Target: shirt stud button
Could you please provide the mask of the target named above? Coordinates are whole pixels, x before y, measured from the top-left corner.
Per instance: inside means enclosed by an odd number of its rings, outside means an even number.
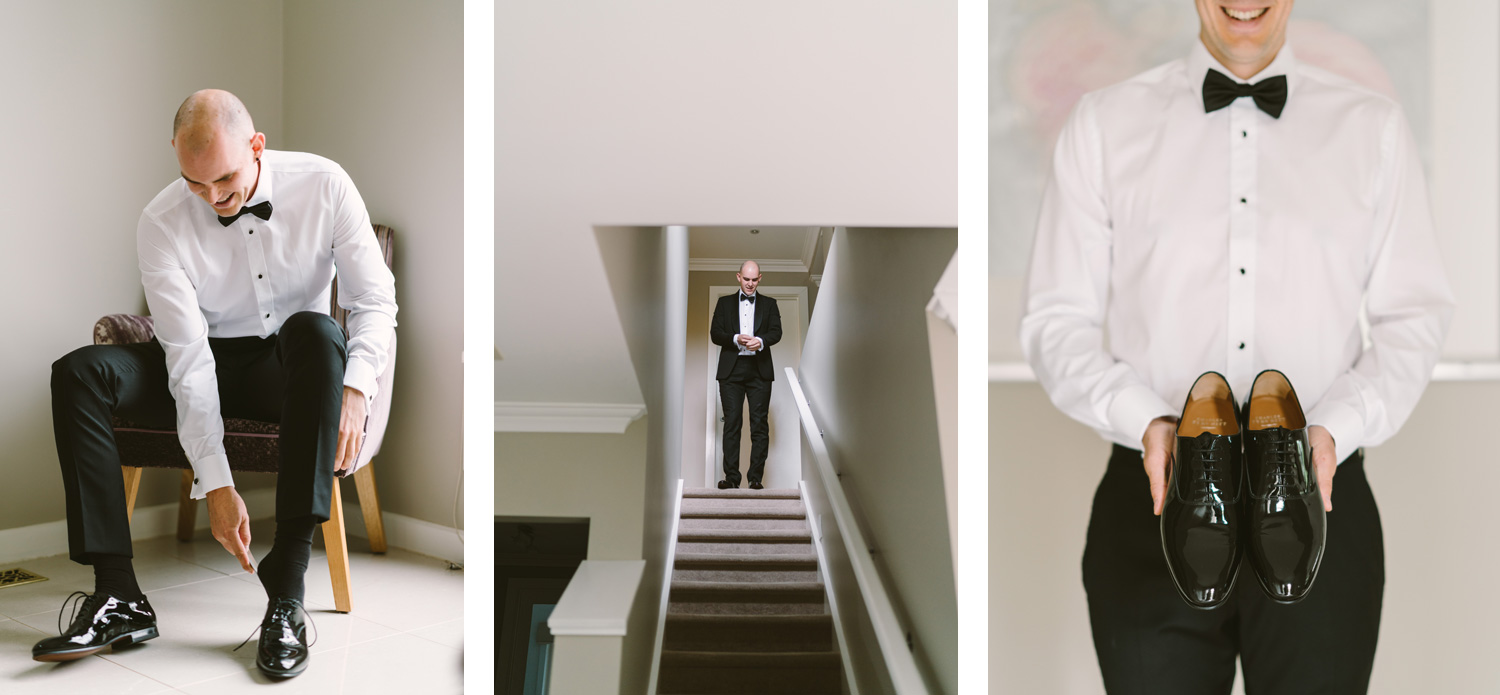
[[[252,229],[253,230],[249,230],[249,234],[253,235],[254,234],[254,230]]]
[[[259,279],[263,279],[263,274],[258,274],[257,277]],[[1243,270],[1242,271],[1243,273]]]
[[[1246,274],[1246,270],[1245,268],[1241,268],[1240,267],[1239,272],[1242,276]]]
[[[199,483],[199,479],[198,478],[194,478],[192,482],[196,484]]]
[[[1240,342],[1238,347],[1242,350],[1245,348],[1245,344],[1244,342]]]
[[[1242,131],[1242,137],[1248,137],[1248,132],[1246,131]]]
[[[1247,199],[1242,197],[1242,198],[1239,199],[1239,202],[1243,204],[1247,203]]]
[[[269,312],[268,314],[265,315],[265,318],[269,318],[270,316]]]

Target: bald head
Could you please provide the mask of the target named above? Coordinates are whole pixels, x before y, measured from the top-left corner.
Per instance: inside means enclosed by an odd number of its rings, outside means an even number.
[[[265,145],[265,136],[255,130],[249,114],[240,100],[228,91],[208,89],[194,93],[180,106],[175,117],[172,143],[180,166],[182,177],[192,193],[208,203],[219,216],[233,215],[254,196],[259,177],[259,161]]]
[[[174,119],[173,130],[174,147],[200,150],[214,144],[221,138],[237,141],[248,141],[255,133],[252,120],[243,103],[233,93],[216,89],[205,89],[194,93],[185,100],[179,108]]]
[[[742,291],[747,295],[753,295],[761,279],[761,272],[758,265],[755,261],[747,260],[741,265],[740,271],[736,275]]]

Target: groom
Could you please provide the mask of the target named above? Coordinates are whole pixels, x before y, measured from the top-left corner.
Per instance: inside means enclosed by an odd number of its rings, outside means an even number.
[[[774,370],[770,347],[781,340],[782,332],[780,315],[775,299],[757,294],[756,290],[762,277],[757,262],[745,261],[736,275],[741,291],[719,298],[712,320],[710,334],[712,342],[721,347],[716,377],[718,381],[723,411],[723,457],[724,479],[718,482],[718,489],[738,488],[740,481],[739,461],[743,403],[748,397],[752,440],[751,462],[746,475],[751,489],[762,489],[762,477],[769,446],[769,429],[768,414]]]
[[[138,224],[138,263],[156,337],[149,343],[87,346],[55,362],[52,377],[54,427],[65,490],[71,559],[94,568],[95,587],[64,634],[40,641],[32,650],[37,661],[67,661],[158,636],[156,615],[136,581],[119,457],[110,423],[113,415],[148,424],[175,425],[194,474],[191,497],[206,498],[213,535],[247,572],[255,572],[269,597],[256,662],[267,676],[287,679],[305,670],[309,651],[303,610],[304,582],[314,530],[328,518],[334,474],[352,470],[362,443],[367,409],[387,360],[396,311],[393,277],[384,262],[363,203],[349,176],[337,164],[316,155],[268,150],[240,99],[223,90],[204,90],[190,96],[176,113],[172,143],[182,173],[145,208]],[[223,444],[223,417],[278,422],[280,427],[275,536],[270,553],[252,568],[249,517],[234,484]],[[348,336],[329,315],[330,287],[336,271],[340,283],[339,304],[348,311]]]

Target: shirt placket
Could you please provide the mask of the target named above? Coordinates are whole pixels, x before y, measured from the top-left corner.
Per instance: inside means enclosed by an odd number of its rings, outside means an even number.
[[[743,299],[739,299],[740,309],[740,321],[741,333],[747,335],[753,335],[753,318],[754,304]],[[742,347],[739,354],[750,354],[749,351]]]
[[[1229,234],[1228,257],[1228,312],[1226,338],[1226,378],[1234,390],[1248,390],[1253,376],[1256,345],[1254,333],[1255,309],[1257,213],[1260,203],[1258,192],[1257,165],[1259,111],[1251,98],[1241,98],[1232,103],[1229,109]]]
[[[257,309],[257,317],[262,325],[262,335],[269,335],[274,332],[276,326],[273,296],[270,290],[269,271],[264,252],[264,243],[268,232],[262,224],[252,223],[245,225],[241,231],[245,245],[250,275],[249,279],[253,288]]]

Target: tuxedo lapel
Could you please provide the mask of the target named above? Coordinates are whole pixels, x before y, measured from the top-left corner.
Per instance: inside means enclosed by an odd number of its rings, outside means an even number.
[[[754,311],[753,330],[755,333],[759,333],[763,322],[766,310],[766,303],[763,297],[757,292]]]

